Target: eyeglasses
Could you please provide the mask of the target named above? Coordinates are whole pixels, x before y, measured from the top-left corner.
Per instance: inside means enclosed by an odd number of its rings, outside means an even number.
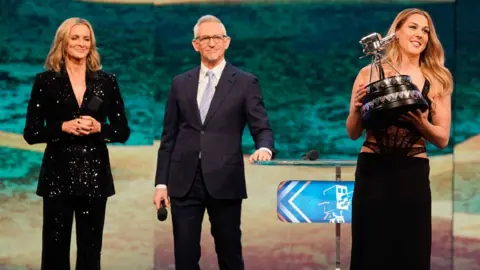
[[[195,38],[195,40],[199,41],[201,43],[199,44],[205,45],[210,43],[210,40],[213,40],[215,44],[219,44],[224,38],[229,37],[226,35],[216,35],[212,36],[204,36]]]

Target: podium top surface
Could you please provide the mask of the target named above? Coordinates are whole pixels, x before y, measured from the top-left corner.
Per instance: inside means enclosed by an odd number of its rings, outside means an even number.
[[[356,167],[356,160],[329,160],[327,159],[311,161],[309,160],[298,160],[274,159],[276,160],[264,161],[258,161],[254,162],[255,165],[272,166],[303,166],[324,167]]]

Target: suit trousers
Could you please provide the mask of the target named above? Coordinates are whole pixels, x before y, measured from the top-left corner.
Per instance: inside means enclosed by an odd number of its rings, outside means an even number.
[[[73,218],[75,213],[77,245],[77,251],[76,270],[97,270],[101,269],[101,253],[107,197],[98,198],[69,196],[60,196],[56,197],[43,197],[43,222],[42,245],[42,270],[70,270],[70,249]]]
[[[201,162],[199,162],[193,183],[187,195],[181,198],[171,198],[171,210],[173,226],[175,262],[176,270],[193,270],[200,269],[199,262],[201,255],[201,245],[200,247],[202,226],[205,210],[207,210],[211,226],[211,233],[214,239],[216,253],[220,270],[244,270],[244,265],[242,253],[241,234],[241,211],[242,199],[215,199],[210,196],[203,180],[201,166]]]

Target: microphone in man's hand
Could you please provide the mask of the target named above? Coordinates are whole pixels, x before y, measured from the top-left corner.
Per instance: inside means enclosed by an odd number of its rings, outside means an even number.
[[[164,202],[162,200],[160,207],[157,211],[157,218],[159,221],[163,221],[167,219],[168,213],[167,209]]]
[[[309,150],[309,151],[305,153],[302,157],[303,160],[309,160],[313,161],[318,159],[319,158],[319,154],[318,151],[314,150]]]

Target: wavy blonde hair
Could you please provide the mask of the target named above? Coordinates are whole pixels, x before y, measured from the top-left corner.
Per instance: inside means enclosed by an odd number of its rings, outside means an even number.
[[[47,57],[45,61],[44,67],[48,70],[58,72],[61,70],[62,66],[67,55],[66,54],[67,43],[71,28],[76,25],[82,24],[88,27],[90,31],[91,38],[91,42],[90,51],[87,56],[86,63],[87,61],[87,70],[92,71],[97,71],[101,69],[100,55],[97,50],[96,44],[96,40],[93,29],[90,23],[85,19],[74,17],[65,20],[59,27],[56,32],[53,42]]]
[[[428,22],[429,30],[429,38],[426,47],[420,56],[420,67],[423,74],[431,83],[433,79],[439,82],[443,89],[439,91],[432,88],[432,93],[433,97],[439,95],[441,96],[450,94],[453,90],[453,79],[451,74],[444,64],[445,61],[444,50],[437,36],[431,16],[426,11],[414,8],[410,8],[402,11],[397,15],[389,30],[387,35],[393,34],[402,27],[405,22],[411,15],[418,14],[425,16]],[[399,45],[397,38],[385,49],[385,59],[397,66],[401,63],[402,57]]]

